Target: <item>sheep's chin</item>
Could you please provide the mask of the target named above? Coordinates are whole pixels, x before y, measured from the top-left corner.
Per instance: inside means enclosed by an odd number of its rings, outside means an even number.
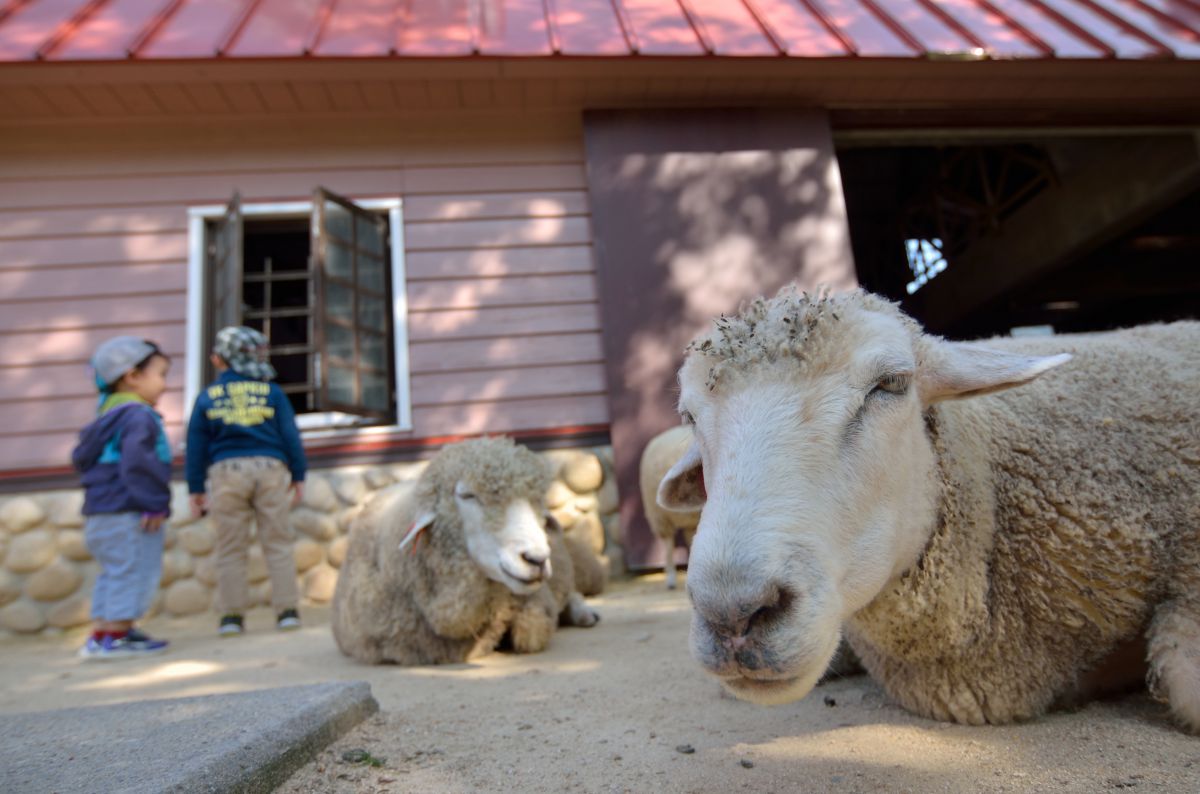
[[[529,595],[537,591],[544,583],[544,579],[530,580],[520,579],[509,572],[501,561],[496,569],[488,571],[489,578],[503,585],[516,595]]]
[[[760,705],[780,705],[796,701],[807,695],[815,686],[822,674],[818,672],[800,677],[764,680],[742,677],[721,680],[723,687],[737,698]]]

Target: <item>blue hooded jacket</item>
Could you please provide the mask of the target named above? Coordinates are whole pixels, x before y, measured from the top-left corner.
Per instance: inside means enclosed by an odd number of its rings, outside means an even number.
[[[246,377],[228,369],[220,374],[214,383],[200,393],[196,400],[187,430],[186,473],[190,494],[204,493],[207,468],[216,462],[235,457],[269,456],[287,463],[293,482],[302,482],[306,477],[307,462],[291,404],[279,385]]]
[[[155,514],[169,514],[170,499],[171,451],[159,416],[148,403],[128,402],[107,410],[80,431],[79,442],[72,454],[73,466],[82,473],[81,481],[85,491],[83,515],[134,511]]]

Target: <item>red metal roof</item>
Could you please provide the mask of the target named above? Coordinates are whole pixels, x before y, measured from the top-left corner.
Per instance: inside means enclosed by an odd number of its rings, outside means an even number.
[[[0,0],[0,61],[154,60],[196,58],[307,58],[624,56],[919,57],[945,53],[997,58],[1200,58],[1200,0]]]

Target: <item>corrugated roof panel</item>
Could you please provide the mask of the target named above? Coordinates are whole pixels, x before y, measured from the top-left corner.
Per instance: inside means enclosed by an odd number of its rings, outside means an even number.
[[[467,55],[471,53],[476,43],[475,32],[471,30],[468,22],[467,3],[462,0],[410,0],[408,10],[403,20],[396,51],[401,55],[428,56]]]
[[[1108,57],[1111,53],[1102,42],[1090,39],[1084,31],[1061,24],[1045,7],[1023,0],[988,0],[996,7],[1016,22],[1033,32],[1051,48],[1055,57],[1078,58],[1097,58]]]
[[[111,59],[128,57],[128,49],[142,29],[153,21],[163,5],[163,0],[110,0],[82,22],[68,38],[54,52],[54,57],[61,59]]]
[[[339,0],[322,30],[314,50],[315,54],[323,56],[360,57],[382,56],[389,53],[394,45],[401,14],[401,4],[394,0]]]
[[[311,38],[316,30],[317,14],[325,0],[261,0],[239,34],[229,46],[227,54],[233,56],[248,57],[294,56],[302,54],[311,42]]]
[[[1164,45],[1157,44],[1154,40],[1128,24],[1121,24],[1096,11],[1094,6],[1072,0],[1038,0],[1052,10],[1106,44],[1121,58],[1133,58],[1162,57],[1168,53]]]
[[[88,5],[88,0],[45,0],[24,5],[6,19],[0,27],[0,60],[30,60],[37,57],[37,51],[66,23],[81,9]]]
[[[919,0],[873,0],[874,4],[901,26],[921,45],[925,52],[946,53],[968,52],[981,45],[978,41],[974,41],[961,31],[955,29],[942,18]]]
[[[822,7],[828,20],[853,44],[857,55],[883,57],[909,57],[922,52],[915,42],[911,43],[901,36],[879,16],[874,13],[860,0],[810,0],[814,7]]]
[[[823,23],[813,8],[804,4],[802,0],[744,0],[750,8],[756,9],[771,32],[777,38],[787,54],[837,57],[851,55],[852,51]]]
[[[633,35],[642,54],[653,55],[705,55],[705,50],[679,4],[676,0],[615,0],[624,7],[627,17],[632,23]]]
[[[559,0],[551,4],[561,51],[569,55],[628,55],[630,51],[611,0]]]
[[[552,53],[543,0],[485,0],[480,4],[485,8],[493,5],[495,12],[490,24],[482,28],[480,39],[480,51],[485,54],[496,55],[548,55]],[[489,21],[485,10],[484,21]]]
[[[1178,57],[1200,58],[1200,14],[1186,3],[1176,2],[1117,2],[1113,0],[1093,0],[1096,4],[1115,16],[1120,16],[1171,49]]]
[[[186,0],[145,43],[136,54],[140,58],[193,58],[214,56],[219,45],[223,44],[222,37],[229,32],[234,22],[245,7],[245,0]]]
[[[696,21],[717,55],[756,56],[780,56],[782,44],[777,47],[766,34],[745,3],[726,0],[684,0],[684,6],[698,17]]]
[[[1001,9],[985,0],[938,0],[937,5],[975,37],[992,56],[1030,58],[1050,56],[1049,45],[1039,46],[1040,38],[1014,20],[1006,17]]]

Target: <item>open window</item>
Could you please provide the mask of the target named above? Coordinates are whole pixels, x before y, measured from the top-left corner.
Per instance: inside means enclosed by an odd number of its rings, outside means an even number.
[[[211,208],[195,208],[192,215],[203,217],[203,295],[199,333],[203,340],[203,382],[214,376],[206,357],[219,328],[240,323],[261,330],[270,340],[270,359],[278,374],[277,381],[292,403],[302,429],[374,424],[407,426],[406,373],[407,352],[404,324],[403,277],[399,201],[356,203],[318,186],[310,203],[245,205],[237,194],[218,214]]]

